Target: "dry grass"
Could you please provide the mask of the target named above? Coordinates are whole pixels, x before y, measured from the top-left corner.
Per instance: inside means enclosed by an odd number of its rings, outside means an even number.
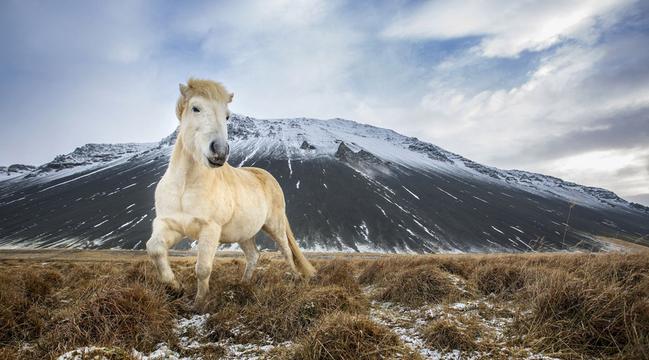
[[[573,274],[562,270],[555,270],[538,279],[526,289],[526,293],[523,297],[530,302],[531,314],[519,320],[520,329],[527,333],[531,343],[541,350],[545,351],[572,354],[576,356],[583,354],[594,356],[613,356],[624,352],[630,358],[632,354],[637,354],[641,358],[649,358],[649,281],[646,268],[641,272],[630,272],[625,276],[611,278],[601,272]]]
[[[62,276],[60,272],[46,269],[42,271],[29,271],[22,273],[14,273],[4,272],[0,274],[0,283],[3,287],[0,291],[0,333],[0,342],[4,343],[14,340],[24,340],[40,336],[45,329],[48,319],[48,309],[52,304],[49,296],[60,283]]]
[[[460,293],[457,287],[451,280],[448,274],[433,266],[420,266],[402,271],[385,289],[378,297],[381,301],[395,302],[407,305],[415,306],[419,306],[426,303],[438,303],[449,300],[454,300],[460,298]]]
[[[480,334],[478,330],[474,328],[460,328],[457,324],[446,319],[439,319],[431,322],[422,330],[422,335],[427,344],[433,348],[447,351],[456,349],[463,351],[476,351],[481,349],[475,339]]]
[[[157,285],[148,286],[139,279],[130,280],[118,269],[100,264],[61,264],[36,265],[3,267],[0,273],[0,328],[1,343],[11,348],[23,343],[30,344],[25,358],[50,355],[87,345],[112,346],[116,344],[128,348],[133,347],[148,350],[161,341],[174,342],[173,323],[176,312],[173,301],[168,301],[162,288]],[[124,266],[126,270],[132,267]]]
[[[319,274],[308,282],[293,278],[280,258],[266,253],[260,260],[260,267],[249,284],[240,283],[244,265],[240,258],[220,259],[215,262],[210,291],[209,318],[201,332],[193,335],[198,340],[215,344],[189,352],[181,347],[174,326],[177,319],[191,317],[190,304],[196,289],[192,258],[175,258],[173,268],[185,289],[184,295],[170,294],[158,282],[152,267],[148,262],[120,257],[119,261],[103,262],[98,259],[50,262],[0,259],[0,358],[56,358],[61,353],[85,346],[105,346],[109,358],[129,357],[130,349],[149,352],[161,341],[180,354],[219,358],[228,352],[219,344],[232,343],[244,344],[292,341],[294,346],[267,354],[273,358],[328,359],[417,358],[393,330],[371,317],[372,300],[379,304],[394,303],[409,310],[442,309],[440,317],[426,319],[426,326],[413,325],[428,348],[441,351],[454,349],[506,357],[522,349],[564,358],[649,359],[649,254],[570,254],[383,256],[375,260],[350,256],[326,260],[313,259]],[[477,321],[493,321],[505,323],[501,336],[485,331]],[[473,312],[452,309],[452,303],[457,301],[476,304]]]
[[[231,339],[240,343],[255,342],[268,339],[278,342],[290,340],[305,333],[311,324],[327,314],[342,311],[350,313],[367,313],[368,303],[361,295],[358,285],[346,270],[349,265],[344,262],[335,262],[323,264],[316,264],[321,271],[309,284],[287,275],[284,263],[278,260],[267,264],[267,268],[256,273],[251,284],[240,284],[238,278],[241,272],[233,271],[234,277],[225,276],[214,279],[211,283],[212,301],[209,308],[211,316],[207,323],[209,338],[213,341]]]
[[[138,284],[124,287],[120,284],[114,284],[108,283],[97,290],[84,301],[71,308],[66,308],[53,316],[54,327],[45,337],[45,341],[66,348],[70,348],[85,344],[92,344],[102,346],[108,346],[118,344],[150,350],[160,341],[171,342],[175,340],[173,329],[174,314],[164,296]]]
[[[478,266],[473,275],[473,282],[479,291],[484,295],[489,295],[493,294],[509,298],[522,289],[525,284],[526,271],[521,267],[504,263],[489,263]]]
[[[413,358],[417,357],[403,345],[398,336],[387,328],[378,324],[363,316],[355,316],[344,313],[335,313],[325,319],[311,330],[299,343],[292,357],[293,359],[308,360],[342,359],[340,360],[388,359],[408,357]]]

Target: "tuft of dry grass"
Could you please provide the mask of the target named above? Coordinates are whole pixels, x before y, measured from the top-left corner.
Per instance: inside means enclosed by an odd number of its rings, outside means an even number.
[[[352,262],[339,258],[334,259],[334,260],[323,263],[319,262],[316,263],[317,269],[316,275],[311,279],[311,283],[315,285],[329,286],[330,285],[336,285],[355,293],[360,292],[359,284],[355,277],[355,273],[356,271],[352,265]]]
[[[18,358],[41,358],[47,355],[59,354],[81,346],[98,345],[133,347],[148,350],[161,341],[174,342],[173,323],[176,312],[172,302],[168,301],[159,285],[146,286],[145,275],[131,280],[122,266],[109,266],[102,264],[57,263],[56,264],[4,266],[0,272],[0,344],[6,350],[28,344],[19,354]]]
[[[472,351],[478,351],[480,347],[475,339],[479,334],[478,330],[474,328],[461,328],[455,323],[447,319],[437,319],[428,323],[422,330],[422,336],[428,345],[436,349],[447,351],[451,350]]]
[[[342,360],[363,359],[388,359],[408,356],[409,351],[401,342],[398,336],[387,328],[372,321],[368,317],[351,315],[344,313],[335,313],[325,318],[312,329],[304,338],[300,340],[292,358],[303,360],[338,359]]]
[[[163,295],[136,283],[129,286],[109,283],[99,289],[84,301],[59,313],[54,319],[56,323],[46,341],[70,348],[91,344],[102,346],[116,344],[127,347],[134,347],[150,351],[158,342],[175,342],[174,325],[174,315]]]
[[[45,330],[50,316],[47,309],[52,305],[49,297],[61,283],[62,279],[61,273],[55,270],[45,269],[40,269],[36,267],[30,267],[24,272],[6,272],[0,273],[0,283],[2,287],[0,294],[0,343],[5,343],[14,340],[26,341],[41,336]]]
[[[0,347],[0,359],[21,359],[26,357],[21,356],[21,355],[18,348],[9,346],[4,346]]]
[[[349,265],[344,262],[332,262],[310,282],[288,281],[282,278],[280,267],[272,269],[265,273],[256,275],[255,284],[251,285],[240,284],[235,280],[215,286],[211,296],[215,300],[210,307],[212,315],[207,322],[210,340],[216,341],[232,338],[238,341],[251,342],[269,338],[279,342],[292,339],[305,333],[311,324],[323,317],[334,312],[363,313],[367,312],[368,304],[361,294],[357,284],[347,271]],[[233,331],[238,327],[243,327],[244,331]],[[244,293],[231,289],[246,289]]]
[[[646,279],[633,286],[619,286],[629,279],[621,279],[611,282],[604,281],[596,274],[581,278],[561,270],[555,270],[544,277],[538,279],[530,286],[525,297],[530,303],[531,313],[520,320],[518,324],[526,333],[532,344],[541,350],[546,351],[571,354],[575,356],[585,354],[592,356],[610,356],[621,353],[638,354],[645,358],[649,358],[649,283]],[[635,277],[634,272],[627,275]]]
[[[455,284],[450,280],[449,275],[435,266],[422,266],[417,267],[405,270],[399,273],[397,277],[378,296],[379,300],[393,302],[414,306],[418,306],[427,303],[439,303],[450,300],[458,299],[461,295],[461,293]]]
[[[382,259],[380,260],[375,260],[368,263],[363,264],[363,269],[359,275],[358,282],[363,285],[370,285],[384,283],[389,281],[385,278],[391,275],[393,276],[395,272],[390,270],[392,269],[391,263]]]
[[[472,274],[473,280],[476,287],[482,294],[487,295],[493,294],[506,297],[507,298],[511,297],[524,286],[526,273],[520,266],[512,265],[504,262],[502,263],[490,263],[479,265]]]

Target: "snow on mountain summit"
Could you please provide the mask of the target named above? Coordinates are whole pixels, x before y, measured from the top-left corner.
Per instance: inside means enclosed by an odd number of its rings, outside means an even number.
[[[56,156],[53,160],[39,167],[37,172],[47,172],[87,165],[105,163],[127,156],[139,153],[152,147],[155,144],[149,143],[143,143],[101,144],[90,143],[77,148],[71,153]]]
[[[0,166],[0,181],[19,176],[23,175],[32,171],[36,168],[35,166],[22,164],[13,164],[8,166]]]
[[[430,165],[429,159],[439,160],[449,162],[448,156],[453,154],[434,145],[422,142],[416,138],[404,136],[394,131],[339,118],[325,120],[305,118],[271,119],[257,119],[232,113],[228,124],[229,138],[232,143],[230,148],[236,148],[239,152],[280,159],[309,159],[321,156],[334,156],[341,142],[345,142],[348,146],[358,150],[363,149],[381,158],[416,165]],[[160,145],[173,145],[177,132],[160,141]]]
[[[263,120],[240,116],[232,116],[229,128],[230,138],[234,141],[233,146],[238,147],[243,151],[269,156],[279,159],[295,158],[300,159],[307,159],[322,156],[333,156],[342,142],[358,150],[363,149],[385,160],[420,166],[431,166],[430,159],[441,160],[446,160],[447,152],[433,145],[420,142],[415,138],[405,136],[390,130],[342,119],[321,120],[302,118]]]

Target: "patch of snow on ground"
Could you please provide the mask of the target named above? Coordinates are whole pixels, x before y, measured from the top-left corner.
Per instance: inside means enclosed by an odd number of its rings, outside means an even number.
[[[398,335],[402,342],[417,352],[425,359],[454,360],[465,359],[482,359],[498,357],[507,353],[496,353],[454,350],[444,351],[430,347],[423,338],[421,331],[430,321],[438,319],[447,319],[464,329],[466,321],[470,323],[477,320],[484,331],[485,336],[502,345],[504,350],[511,350],[517,355],[529,360],[550,360],[554,358],[534,353],[529,349],[521,348],[508,348],[505,331],[513,323],[513,317],[505,315],[481,316],[480,308],[496,309],[496,305],[488,298],[448,304],[427,305],[417,308],[412,308],[388,302],[372,301],[370,313],[370,318],[377,323],[389,328]],[[464,280],[452,274],[451,279],[460,291],[466,292]],[[362,289],[368,296],[381,290],[372,286]],[[500,304],[497,310],[510,309],[514,308],[513,303]],[[478,342],[483,341],[479,337]]]
[[[266,339],[260,343],[250,344],[242,344],[234,343],[231,339],[227,339],[216,342],[206,341],[207,330],[205,327],[206,323],[209,318],[209,314],[195,315],[188,318],[182,318],[177,321],[175,330],[178,336],[179,340],[178,346],[182,349],[187,350],[199,350],[203,348],[222,348],[226,351],[220,359],[233,359],[255,360],[264,357],[266,353],[278,346],[282,347],[292,345],[292,342],[275,343],[270,339]],[[194,359],[194,357],[183,358],[179,357],[174,357],[178,354],[170,350],[166,344],[159,344],[157,350],[152,353],[147,355],[138,352],[140,357],[134,355],[136,358],[146,360],[169,359],[179,360],[184,359]],[[239,333],[244,329],[238,328],[234,328],[232,333]],[[198,354],[195,359],[202,358]]]
[[[360,226],[361,234],[367,242],[368,240],[369,242],[369,230],[365,221],[362,221]]]
[[[437,189],[450,197],[451,197],[456,200],[458,200],[458,198],[446,191],[438,187],[436,187]]]
[[[500,233],[504,235],[505,235],[505,233],[499,229],[494,226],[491,226],[491,228]]]
[[[523,234],[525,234],[525,232],[518,228],[519,227],[513,226],[508,226],[511,228]]]
[[[471,196],[474,198],[478,200],[488,204],[488,201],[485,200],[481,198],[475,196]]]
[[[467,304],[465,303],[454,303],[449,307],[455,310],[465,310],[467,308]]]
[[[105,220],[93,226],[95,228],[99,227],[100,226],[109,221],[110,220]]]
[[[85,358],[85,355],[93,352],[98,351],[106,350],[106,348],[90,346],[84,347],[69,351],[59,356],[56,360],[81,360]]]
[[[418,200],[420,200],[419,196],[418,196],[406,187],[404,186],[401,187],[404,188],[407,192]]]
[[[183,357],[178,353],[172,350],[164,343],[160,343],[153,352],[147,354],[138,351],[134,349],[132,352],[133,357],[139,360],[191,360],[191,357]]]

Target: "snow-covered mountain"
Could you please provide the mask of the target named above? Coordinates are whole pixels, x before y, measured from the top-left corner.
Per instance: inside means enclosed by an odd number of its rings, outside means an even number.
[[[231,155],[229,162],[234,166],[255,166],[265,168],[277,177],[286,195],[288,216],[302,247],[313,250],[433,252],[486,251],[535,251],[573,249],[598,250],[612,246],[599,240],[597,236],[607,236],[642,243],[642,237],[649,233],[649,208],[628,202],[607,190],[579,185],[548,176],[516,170],[503,170],[482,165],[433,145],[389,130],[341,119],[321,120],[301,118],[297,119],[265,120],[233,115],[229,127]],[[165,171],[175,138],[175,133],[155,144],[91,144],[78,148],[70,154],[58,156],[51,162],[0,182],[0,246],[120,248],[142,248],[150,233],[150,223],[154,217],[153,196],[155,185]],[[261,235],[258,241],[262,247],[272,247],[272,243]],[[570,210],[569,227],[565,224]]]
[[[71,168],[77,168],[84,166],[101,164],[122,158],[126,156],[133,155],[152,147],[155,144],[146,144],[127,143],[123,144],[89,144],[76,148],[72,153],[63,155],[56,156],[54,160],[39,167],[35,175],[42,173],[50,173],[54,171]]]
[[[0,181],[5,180],[9,178],[16,177],[28,173],[32,171],[36,168],[35,166],[20,164],[13,164],[8,166],[0,166]]]

